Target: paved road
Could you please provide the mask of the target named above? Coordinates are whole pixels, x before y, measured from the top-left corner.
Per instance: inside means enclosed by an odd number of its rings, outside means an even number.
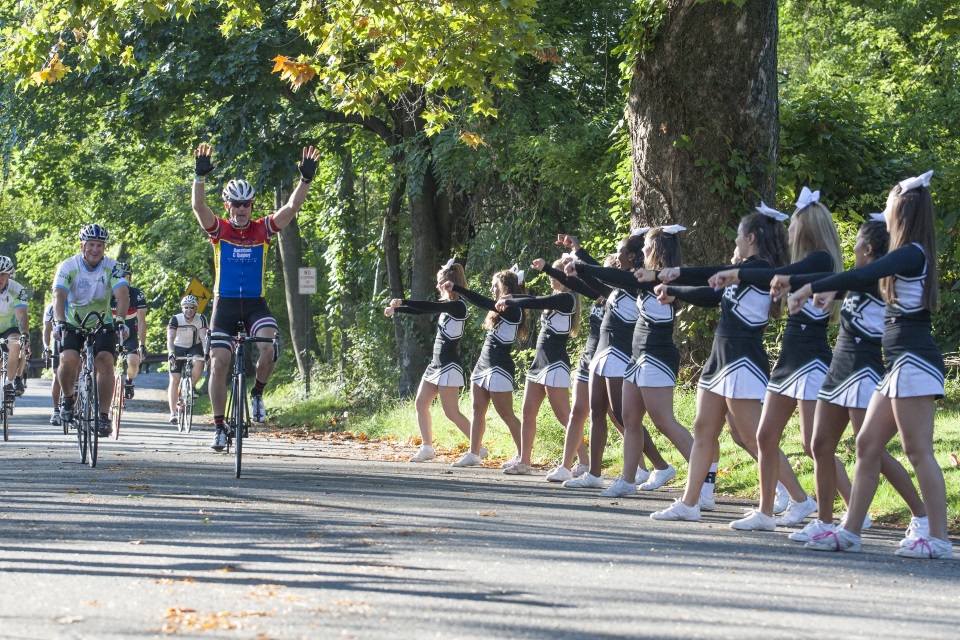
[[[558,489],[537,477],[508,477],[496,471],[343,459],[332,443],[253,436],[248,442],[244,478],[233,479],[232,458],[209,450],[210,426],[184,436],[167,424],[159,389],[164,377],[155,373],[143,381],[119,441],[102,442],[98,469],[80,466],[74,441],[48,425],[48,387],[36,380],[18,404],[10,440],[0,447],[0,638],[148,638],[169,635],[200,638],[639,638],[956,638],[960,621],[960,561],[904,561],[892,555],[899,531],[871,530],[862,554],[838,555],[807,552],[787,540],[784,532],[745,535],[725,527],[745,505],[727,503],[700,523],[656,523],[646,516],[678,495],[676,488],[640,498],[600,499],[593,493]]]

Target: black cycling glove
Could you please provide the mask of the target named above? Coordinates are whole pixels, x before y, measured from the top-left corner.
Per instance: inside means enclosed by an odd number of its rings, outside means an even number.
[[[303,158],[302,162],[297,165],[298,170],[300,173],[302,181],[306,183],[310,183],[315,175],[317,167],[317,160],[313,158]]]
[[[208,155],[197,155],[195,158],[195,174],[201,177],[205,176],[211,172],[214,168],[214,166],[211,162],[211,155],[207,154]]]

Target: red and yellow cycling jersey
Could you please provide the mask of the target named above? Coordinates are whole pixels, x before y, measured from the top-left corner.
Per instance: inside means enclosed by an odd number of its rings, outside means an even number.
[[[213,226],[206,231],[214,248],[216,274],[214,288],[214,296],[230,298],[255,298],[263,296],[268,248],[271,238],[280,231],[273,225],[273,214],[251,222],[246,227],[238,228],[231,225],[228,221],[218,218]]]

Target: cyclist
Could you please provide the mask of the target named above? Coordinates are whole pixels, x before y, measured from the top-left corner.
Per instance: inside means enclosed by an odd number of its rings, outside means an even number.
[[[216,166],[211,162],[212,146],[201,143],[195,152],[195,179],[192,190],[192,207],[199,224],[208,235],[214,248],[215,266],[214,304],[211,322],[210,379],[208,385],[216,429],[212,448],[220,452],[226,445],[226,385],[233,343],[231,336],[235,335],[238,323],[242,321],[251,336],[273,338],[279,334],[278,326],[263,297],[264,278],[268,263],[267,250],[270,240],[293,220],[302,206],[316,171],[318,152],[314,147],[303,147],[301,161],[297,166],[301,179],[287,202],[274,213],[252,221],[255,190],[246,180],[230,180],[222,190],[222,197],[228,220],[218,217],[205,203],[205,178]],[[255,385],[250,393],[252,419],[261,423],[266,416],[262,393],[277,363],[273,347],[270,343],[256,343],[259,349]]]
[[[58,372],[60,361],[60,342],[53,338],[54,316],[54,304],[50,302],[45,309],[43,317],[43,329],[42,336],[44,349],[43,356],[45,361],[50,361],[53,373],[52,394],[54,409],[49,421],[52,426],[61,426],[61,421],[59,412],[60,406],[60,384]]]
[[[76,396],[76,383],[80,372],[82,343],[78,330],[76,315],[82,319],[91,311],[105,314],[109,319],[111,310],[111,291],[116,300],[117,317],[113,327],[97,336],[94,345],[95,360],[94,365],[101,411],[98,422],[99,435],[105,437],[112,433],[109,416],[105,410],[109,408],[112,400],[118,335],[125,340],[130,333],[121,318],[126,316],[129,300],[128,287],[121,268],[116,261],[103,255],[109,236],[107,229],[98,224],[90,224],[80,229],[81,252],[61,262],[54,278],[54,313],[55,323],[53,337],[60,341],[62,347],[59,375],[64,397],[60,410],[61,419],[68,422],[72,421]]]
[[[141,362],[146,359],[146,313],[147,303],[145,295],[141,289],[131,286],[132,269],[129,263],[117,262],[118,266],[122,269],[128,285],[129,297],[129,305],[126,315],[123,319],[129,331],[129,336],[123,341],[123,346],[127,351],[126,361],[127,365],[127,371],[124,381],[124,397],[131,400],[134,396],[134,380],[138,374]],[[111,297],[111,307],[116,309],[116,298]]]
[[[208,329],[208,319],[203,315],[197,313],[198,300],[194,295],[187,295],[180,302],[182,312],[171,317],[167,329],[167,346],[170,376],[168,395],[170,414],[169,420],[172,425],[177,423],[176,405],[181,376],[184,371],[186,362],[182,361],[178,362],[174,358],[192,356],[193,362],[190,372],[193,388],[197,384],[202,373],[204,365],[203,346]]]
[[[7,342],[2,349],[8,353],[8,362],[6,376],[4,383],[4,400],[8,403],[12,403],[16,396],[15,380],[22,370],[20,361],[21,346],[25,346],[27,355],[29,355],[28,312],[28,295],[21,285],[12,279],[14,271],[13,261],[8,256],[0,256],[0,337],[10,341],[16,335],[19,340]]]

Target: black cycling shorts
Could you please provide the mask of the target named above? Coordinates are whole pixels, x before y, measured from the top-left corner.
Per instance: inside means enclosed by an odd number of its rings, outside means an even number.
[[[136,326],[136,322],[128,321],[126,324],[128,331],[128,337],[123,343],[124,348],[129,352],[136,352],[139,348],[139,337]]]
[[[239,322],[243,322],[248,335],[255,336],[259,330],[265,327],[271,327],[279,332],[277,323],[263,297],[257,298],[215,298],[214,303],[214,308],[211,319],[211,348],[218,348],[233,349],[233,341],[230,337],[237,335],[237,326]]]
[[[116,360],[117,349],[119,340],[117,333],[112,329],[105,332],[98,333],[94,343],[94,354],[98,355],[103,352],[110,352]],[[83,343],[80,334],[76,331],[64,328],[61,346],[61,353],[65,351],[74,351],[79,353],[83,347]]]
[[[190,347],[184,347],[174,346],[174,355],[177,357],[181,357],[194,356],[194,360],[202,360],[204,355],[203,352],[203,347],[201,344],[197,344]],[[186,361],[176,361],[174,367],[170,369],[170,374],[178,374],[182,375],[184,367],[188,364]]]

